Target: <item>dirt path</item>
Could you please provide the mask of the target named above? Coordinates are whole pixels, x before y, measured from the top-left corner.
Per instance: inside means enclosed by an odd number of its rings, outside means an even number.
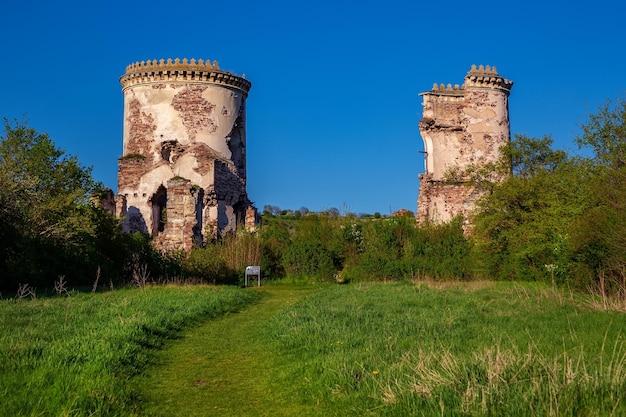
[[[210,321],[185,333],[182,339],[172,342],[170,346],[160,354],[159,365],[152,367],[140,382],[143,387],[143,398],[147,415],[162,416],[238,416],[301,416],[316,415],[315,411],[304,409],[301,404],[294,404],[294,399],[287,396],[281,388],[272,382],[269,376],[271,367],[271,355],[263,345],[261,324],[278,312],[296,303],[314,291],[310,288],[278,287],[266,287],[258,290],[264,293],[263,300],[241,312]]]

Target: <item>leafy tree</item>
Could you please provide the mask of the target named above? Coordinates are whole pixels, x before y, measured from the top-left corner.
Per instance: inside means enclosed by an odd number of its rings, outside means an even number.
[[[617,291],[626,297],[626,101],[607,101],[582,127],[582,135],[577,138],[578,146],[591,148],[592,156],[588,158],[569,158],[564,152],[552,150],[552,140],[548,137],[537,139],[518,136],[506,149],[500,167],[508,165],[513,175],[503,182],[493,186],[492,193],[480,202],[481,211],[475,219],[475,234],[479,256],[488,276],[507,279],[550,279],[557,283],[567,281],[581,288],[597,286],[604,292]]]
[[[93,180],[90,168],[83,167],[75,156],[67,155],[61,150],[57,148],[47,135],[16,121],[12,123],[4,119],[5,135],[0,138],[0,175],[3,193],[10,193],[13,206],[29,220],[22,226],[26,235],[64,239],[70,242],[84,232],[88,232],[91,226],[84,216],[82,209],[87,203],[90,195],[101,186]]]
[[[28,283],[33,286],[50,286],[62,275],[70,285],[90,285],[97,276],[107,283],[123,279],[132,274],[133,265],[137,263],[148,264],[157,271],[176,264],[157,254],[146,237],[122,233],[118,220],[98,206],[90,203],[90,198],[103,187],[91,177],[91,169],[83,166],[77,158],[57,148],[47,134],[38,132],[25,122],[9,121],[4,119],[4,133],[0,138],[0,288],[15,288],[18,283]]]
[[[12,181],[8,172],[4,169],[0,169],[0,268],[6,271],[6,263],[8,259],[16,257],[22,242],[22,233],[27,221],[24,212],[18,208],[22,205],[19,200],[23,199],[20,183]]]
[[[325,214],[332,217],[339,217],[340,215],[340,211],[336,207],[332,207],[324,211]]]
[[[602,279],[603,292],[612,286],[626,295],[626,100],[622,98],[615,101],[610,100],[598,109],[597,113],[590,115],[587,123],[582,126],[582,135],[577,138],[578,146],[590,148],[593,152],[594,176],[586,185],[589,191],[589,209],[576,219],[571,228],[571,241],[581,268],[586,270],[588,282],[594,283]]]
[[[543,172],[550,172],[554,170],[567,160],[567,153],[561,150],[552,150],[553,140],[550,136],[545,136],[541,139],[533,138],[523,135],[514,135],[514,140],[505,146],[503,151],[504,157],[510,160],[511,168],[514,175],[524,178],[528,178]]]
[[[3,270],[3,276],[15,279],[33,281],[51,272],[64,258],[66,253],[71,252],[69,245],[80,250],[83,246],[87,235],[93,234],[94,227],[87,212],[88,196],[100,186],[92,179],[90,169],[82,166],[74,156],[68,155],[56,147],[47,134],[38,132],[23,122],[4,120],[4,133],[0,138],[0,213],[4,238],[0,244],[0,264]],[[72,262],[67,267],[75,266]]]
[[[265,205],[263,208],[263,214],[276,216],[281,214],[281,210],[278,206],[270,205]]]
[[[504,279],[545,280],[552,279],[565,280],[571,267],[571,250],[567,240],[569,223],[582,214],[587,207],[587,191],[582,185],[591,177],[591,169],[587,161],[568,158],[564,151],[552,150],[552,140],[549,136],[539,139],[517,136],[505,149],[500,166],[509,165],[513,174],[493,188],[491,193],[479,203],[479,212],[475,219],[474,233],[478,243],[478,253],[487,276]]]
[[[615,101],[609,100],[602,106],[598,110],[595,114],[590,114],[588,122],[582,125],[582,134],[576,139],[579,146],[583,148],[588,147],[594,152],[596,162],[603,165],[614,169],[618,169],[626,166],[626,98],[620,98]]]

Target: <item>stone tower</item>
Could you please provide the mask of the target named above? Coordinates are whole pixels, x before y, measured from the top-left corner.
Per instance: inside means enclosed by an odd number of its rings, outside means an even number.
[[[425,150],[425,173],[420,175],[420,183],[416,218],[419,223],[430,221],[437,223],[446,222],[459,215],[469,222],[476,202],[483,194],[482,190],[469,183],[468,167],[476,167],[499,160],[500,148],[510,141],[510,130],[508,108],[508,98],[513,82],[498,75],[495,67],[472,66],[466,76],[463,85],[434,85],[432,90],[420,94],[423,98],[423,117],[419,124],[420,133],[424,142]]]
[[[177,249],[189,250],[192,246],[232,230],[243,223],[253,228],[256,212],[246,194],[246,100],[251,84],[247,79],[219,69],[217,62],[176,59],[147,60],[129,65],[120,80],[124,97],[123,156],[119,159],[116,213],[124,216],[124,230],[146,232],[152,235],[158,247],[168,250]]]

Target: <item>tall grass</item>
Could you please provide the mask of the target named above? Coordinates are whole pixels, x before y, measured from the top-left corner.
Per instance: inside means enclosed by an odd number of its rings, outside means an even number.
[[[137,392],[133,378],[142,372],[153,358],[154,350],[173,337],[185,326],[202,317],[210,317],[236,310],[255,299],[255,293],[242,291],[235,288],[218,288],[205,286],[155,287],[147,286],[141,289],[122,289],[110,292],[93,294],[73,293],[69,296],[28,300],[0,300],[0,415],[5,416],[127,416],[136,414]]]
[[[218,241],[203,248],[194,248],[183,262],[184,266],[183,270],[187,279],[191,279],[214,283],[238,284],[242,280],[246,265],[261,265],[261,256],[262,252],[260,239],[258,235],[240,230],[236,233],[228,234]]]
[[[276,359],[276,378],[283,378],[282,384],[304,403],[330,404],[336,416],[407,416],[460,415],[475,416],[498,415],[509,416],[626,415],[626,401],[622,399],[626,384],[626,347],[624,343],[626,316],[618,312],[598,311],[590,306],[589,298],[538,285],[478,282],[461,286],[449,284],[442,288],[421,283],[361,284],[328,288],[278,316],[265,329]]]

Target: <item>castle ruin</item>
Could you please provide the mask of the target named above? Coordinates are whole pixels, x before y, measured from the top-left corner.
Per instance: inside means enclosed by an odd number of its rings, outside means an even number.
[[[418,223],[430,222],[439,223],[450,221],[457,216],[462,216],[466,225],[471,222],[471,217],[477,201],[485,192],[470,182],[469,170],[496,161],[500,158],[500,149],[510,141],[510,130],[508,108],[508,98],[513,82],[498,75],[496,67],[473,65],[465,77],[463,86],[442,85],[434,84],[432,90],[420,94],[423,98],[423,117],[419,124],[419,129],[425,146],[425,173],[419,175],[420,183],[416,219]]]
[[[157,246],[165,250],[190,249],[195,244],[201,245],[206,241],[237,228],[241,224],[253,229],[257,216],[256,211],[248,198],[246,188],[246,99],[252,84],[244,78],[219,69],[217,61],[167,59],[149,60],[129,65],[120,80],[124,97],[123,154],[118,163],[118,193],[115,204],[115,214],[124,217],[123,230],[146,232],[152,235]]]

